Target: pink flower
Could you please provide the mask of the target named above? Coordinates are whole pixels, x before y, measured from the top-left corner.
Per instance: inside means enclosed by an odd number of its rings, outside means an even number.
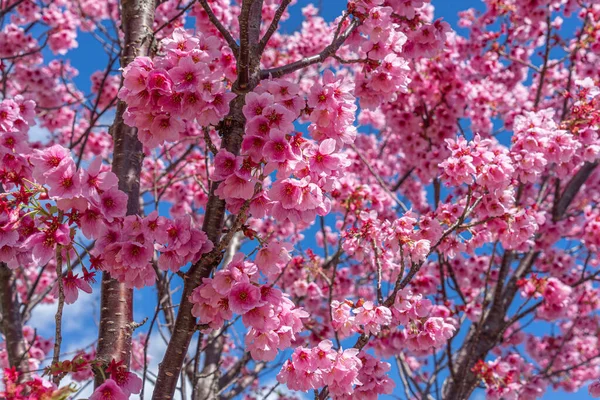
[[[319,145],[318,149],[313,148],[309,148],[306,155],[310,158],[310,170],[317,172],[323,172],[329,175],[333,172],[349,165],[344,155],[337,154],[333,154],[336,148],[336,141],[332,139],[325,139]]]
[[[184,28],[178,27],[173,32],[172,37],[165,38],[163,41],[163,46],[164,44],[166,50],[172,51],[179,55],[186,55],[194,49],[198,45],[199,39],[189,34]]]
[[[596,398],[600,397],[600,380],[597,379],[588,386],[588,392],[592,397]]]
[[[251,135],[246,134],[244,138],[242,145],[242,154],[250,157],[253,161],[257,163],[261,161],[263,157],[263,149],[267,140],[263,136]]]
[[[261,296],[260,289],[251,283],[243,282],[233,285],[228,296],[230,308],[234,313],[243,314],[256,307],[261,306]]]
[[[125,394],[121,388],[117,384],[114,380],[108,379],[94,391],[94,393],[90,396],[89,400],[128,400],[129,396]]]
[[[278,180],[274,182],[269,192],[269,197],[273,200],[280,201],[283,208],[288,209],[297,208],[302,199],[302,191],[300,187],[300,181],[289,179],[284,179],[282,180]]]
[[[81,290],[87,293],[92,293],[92,289],[88,282],[81,278],[79,278],[77,274],[74,275],[72,271],[69,271],[63,280],[63,290],[65,302],[67,304],[71,304],[75,302],[78,298],[78,291]],[[52,290],[52,294],[58,299],[58,293],[59,287],[57,283]]]
[[[57,228],[39,232],[31,236],[24,242],[23,246],[27,248],[31,248],[33,259],[33,261],[39,265],[44,265],[55,255],[56,245],[67,245],[71,243],[70,230],[66,224],[60,224]]]
[[[264,247],[259,250],[255,258],[255,262],[262,272],[269,277],[273,277],[281,272],[281,270],[286,263],[291,259],[289,252],[292,247],[290,243],[282,243],[278,241],[271,241]]]
[[[289,132],[293,130],[293,125],[294,117],[293,113],[284,107],[278,104],[274,104],[264,109],[263,114],[265,118],[269,121],[269,126],[272,128],[276,128],[284,132]]]
[[[158,70],[153,70],[148,74],[147,81],[147,88],[151,91],[157,92],[162,95],[170,95],[172,88],[172,81],[167,72],[164,70],[156,69]]]
[[[247,200],[251,199],[254,193],[254,188],[255,184],[253,179],[248,179],[241,177],[236,172],[221,182],[218,188],[215,192],[221,199],[240,199]]]
[[[291,160],[296,158],[284,133],[278,129],[274,129],[270,131],[270,140],[266,142],[263,148],[263,154],[267,161],[283,162],[287,160]]]
[[[150,240],[154,240],[161,244],[166,244],[168,240],[168,234],[166,228],[167,221],[166,218],[158,215],[158,211],[154,210],[147,217],[143,219],[142,227],[142,231],[144,235]]]
[[[83,171],[82,182],[82,195],[87,198],[92,198],[97,199],[100,192],[108,190],[118,185],[118,180],[116,175],[108,169],[103,170],[102,158],[98,157],[92,161],[87,169]]]
[[[121,217],[125,215],[127,207],[127,203],[128,199],[127,195],[123,192],[115,188],[113,188],[101,194],[99,204],[102,214],[110,223],[115,218]]]
[[[90,207],[83,212],[80,216],[79,222],[82,232],[88,239],[97,238],[101,233],[104,222],[100,212],[96,207]]]
[[[257,116],[263,115],[265,108],[273,104],[274,98],[271,94],[267,93],[259,94],[252,92],[247,94],[245,100],[245,104],[243,108],[243,113],[248,121]]]
[[[209,325],[212,329],[217,329],[222,326],[225,320],[229,320],[232,316],[232,312],[229,306],[229,301],[227,297],[223,297],[216,292],[212,284],[212,279],[205,278],[202,284],[193,291],[190,300],[193,304],[192,315],[199,318],[200,323]]]
[[[375,307],[371,301],[367,301],[357,310],[356,323],[364,326],[365,333],[376,335],[381,331],[381,327],[390,324],[392,320],[391,310],[384,306]]]
[[[154,67],[151,59],[147,57],[136,57],[124,70],[123,74],[124,78],[123,82],[123,86],[130,91],[131,94],[136,94],[145,90],[146,90],[146,80],[149,73]]]
[[[72,198],[78,196],[81,192],[81,182],[80,175],[76,168],[75,164],[69,158],[69,161],[63,163],[50,174],[46,175],[47,183],[50,188],[48,192],[49,196],[64,198]]]
[[[173,142],[179,139],[179,135],[184,129],[184,125],[182,121],[170,115],[166,114],[162,114],[155,117],[152,123],[150,130],[152,134],[156,136],[160,144],[164,141]]]
[[[126,396],[130,396],[132,394],[140,394],[142,387],[142,379],[134,373],[128,371],[124,368],[120,368],[118,372],[114,374],[113,378]]]
[[[333,349],[333,343],[329,340],[323,340],[316,347],[312,349],[312,355],[314,367],[318,369],[326,369],[331,367],[332,363],[336,357],[335,351]]]
[[[245,343],[253,359],[257,361],[270,361],[274,360],[278,352],[277,349],[279,345],[280,341],[278,334],[272,331],[259,331],[255,329],[251,329],[245,337]]]
[[[149,263],[153,254],[153,249],[150,245],[137,242],[128,242],[124,243],[116,259],[118,262],[131,268],[145,268]]]
[[[210,178],[215,181],[220,181],[225,179],[234,173],[234,172],[240,165],[240,159],[228,151],[224,149],[220,149],[216,155],[214,161],[215,169]]]
[[[177,66],[169,70],[169,74],[175,84],[176,90],[195,90],[199,84],[201,78],[209,74],[208,68],[202,63],[195,63],[190,56],[180,59]]]
[[[313,357],[311,352],[308,348],[298,347],[292,355],[292,361],[296,369],[300,371],[305,371],[313,369]]]
[[[248,121],[245,128],[246,132],[246,136],[256,136],[264,138],[268,136],[271,129],[270,123],[268,119],[261,115],[262,116],[257,116]]]
[[[8,132],[12,128],[14,123],[17,119],[19,114],[18,112],[18,108],[14,102],[10,101],[4,101],[0,103],[0,131]]]

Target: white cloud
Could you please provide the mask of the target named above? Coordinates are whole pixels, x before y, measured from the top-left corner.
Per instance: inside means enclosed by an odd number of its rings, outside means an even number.
[[[96,323],[98,319],[97,310],[99,293],[87,294],[80,291],[78,300],[73,304],[64,304],[62,323],[62,330],[65,335],[71,333],[77,333],[79,337],[85,336],[82,334],[97,330]],[[55,317],[58,306],[58,302],[51,304],[41,304],[35,307],[27,324],[38,330],[39,335],[46,336],[54,336],[55,330]]]
[[[38,141],[43,143],[47,143],[50,138],[50,136],[51,132],[46,128],[41,127],[39,123],[38,121],[36,125],[30,128],[28,134],[30,142],[34,142]]]

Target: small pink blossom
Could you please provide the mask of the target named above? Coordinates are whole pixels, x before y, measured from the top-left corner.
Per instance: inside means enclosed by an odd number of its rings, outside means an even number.
[[[234,313],[243,314],[256,307],[261,305],[261,296],[260,289],[251,283],[241,282],[233,285],[228,296],[230,308]]]

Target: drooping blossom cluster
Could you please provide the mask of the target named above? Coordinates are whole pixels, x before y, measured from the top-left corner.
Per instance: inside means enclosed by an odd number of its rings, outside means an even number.
[[[531,112],[515,118],[513,142],[511,149],[511,157],[517,169],[517,174],[520,180],[524,182],[536,181],[545,170],[552,164],[556,164],[555,171],[559,177],[566,176],[582,160],[577,153],[582,145],[576,137],[566,130],[559,129],[554,119],[554,110],[547,109],[535,113]]]
[[[5,368],[3,371],[2,381],[3,387],[0,394],[3,398],[13,400],[24,400],[54,398],[66,398],[76,392],[75,388],[68,386],[58,388],[52,383],[37,376],[34,376],[30,379],[23,379],[24,374],[20,372],[14,367],[10,368]]]
[[[129,105],[124,117],[126,124],[139,128],[138,137],[148,150],[166,142],[176,142],[184,132],[186,121],[195,121],[202,126],[215,125],[229,112],[229,102],[235,95],[225,90],[227,86],[226,78],[230,80],[234,77],[226,73],[231,70],[222,68],[220,58],[222,43],[217,37],[200,34],[193,36],[182,28],[177,28],[170,37],[162,41],[163,56],[152,59],[145,57],[138,57],[123,70],[123,86],[119,92],[119,98]]]
[[[197,261],[201,254],[211,251],[212,247],[204,232],[192,226],[191,218],[187,216],[168,221],[154,212],[146,217],[132,216],[125,217],[128,197],[118,189],[116,175],[97,157],[85,168],[78,168],[70,152],[61,145],[55,145],[42,150],[30,150],[24,137],[27,133],[28,123],[24,118],[30,119],[34,105],[30,102],[3,101],[0,105],[1,124],[4,158],[12,160],[3,168],[3,184],[5,188],[15,190],[4,195],[3,201],[6,206],[21,205],[37,210],[34,218],[28,216],[25,207],[6,207],[7,212],[2,214],[3,223],[0,259],[13,268],[17,265],[43,265],[54,259],[58,246],[66,250],[65,255],[70,258],[75,241],[73,228],[78,227],[86,238],[98,240],[92,252],[92,266],[110,272],[112,276],[133,286],[141,287],[153,283],[155,275],[151,264],[155,250],[159,251],[158,263],[159,269],[177,271],[187,263]],[[90,293],[93,274],[84,269],[82,277],[70,270],[63,279],[66,303],[75,302],[79,289]],[[44,209],[35,201],[36,197],[56,201],[57,209],[51,213]],[[15,153],[28,156],[15,157]]]
[[[553,277],[547,278],[538,278],[534,273],[529,280],[520,282],[521,286],[521,292],[522,296],[536,298],[543,297],[544,301],[540,308],[537,310],[537,314],[540,318],[551,321],[565,317],[569,313],[573,311],[571,305],[572,302],[571,295],[573,291],[571,287],[562,282],[558,279]]]
[[[308,317],[308,313],[301,309],[296,307],[292,301],[278,289],[268,284],[262,285],[258,283],[260,276],[257,265],[249,261],[244,261],[244,253],[237,253],[226,268],[216,272],[213,278],[204,278],[202,284],[196,288],[190,297],[193,307],[192,314],[199,319],[199,323],[206,326],[208,330],[218,329],[235,314],[242,316],[242,321],[248,329],[245,339],[246,347],[254,359],[258,361],[272,361],[280,350],[288,349],[298,339],[297,335],[303,328],[302,320]]]
[[[140,288],[153,283],[155,278],[155,274],[152,263],[156,258],[159,269],[165,271],[169,270],[176,272],[188,263],[198,261],[201,255],[212,250],[213,246],[203,231],[195,227],[189,215],[170,220],[161,216],[155,211],[144,217],[130,216],[114,221],[111,227],[99,224],[100,229],[96,237],[97,241],[92,253],[95,257],[93,261],[97,267],[110,272],[113,277],[128,284]],[[155,258],[155,250],[161,253]]]
[[[433,305],[431,301],[419,294],[416,295],[405,289],[397,293],[392,311],[396,320],[405,327],[401,332],[400,340],[411,349],[424,351],[431,348],[438,348],[454,335],[456,328],[456,322],[449,314],[448,310],[441,306]]]
[[[303,347],[297,347],[292,354],[291,360],[287,360],[282,367],[277,377],[278,382],[284,383],[292,390],[308,391],[312,389],[318,389],[327,385],[330,393],[335,398],[352,395],[353,391],[353,386],[362,384],[357,378],[363,362],[359,359],[359,350],[352,348],[344,350],[334,350],[332,341],[324,340],[315,347],[311,349]]]

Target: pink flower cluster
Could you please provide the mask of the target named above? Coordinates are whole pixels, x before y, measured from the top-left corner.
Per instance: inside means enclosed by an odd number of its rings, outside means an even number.
[[[247,349],[256,361],[270,361],[275,358],[279,350],[289,348],[296,339],[296,334],[303,330],[302,319],[307,318],[309,314],[296,307],[292,301],[278,289],[270,285],[258,285],[259,270],[255,263],[244,261],[244,254],[238,252],[226,268],[216,272],[213,278],[204,278],[203,283],[193,291],[190,300],[193,304],[192,314],[199,318],[199,323],[206,325],[211,329],[218,329],[235,314],[241,315],[243,323],[249,330],[245,338]]]
[[[127,195],[118,189],[117,177],[99,157],[93,160],[86,169],[77,167],[69,151],[61,145],[54,145],[41,150],[29,150],[26,139],[27,129],[33,122],[33,102],[18,99],[0,102],[0,151],[4,160],[0,176],[5,189],[15,191],[4,194],[0,199],[3,211],[0,215],[0,261],[5,261],[10,267],[44,265],[55,257],[57,246],[62,246],[63,260],[74,255],[73,245],[75,228],[79,228],[85,237],[96,240],[91,259],[92,266],[109,272],[115,277],[131,286],[141,287],[154,281],[155,274],[151,264],[155,249],[159,251],[158,266],[163,270],[177,271],[187,263],[197,261],[202,254],[212,250],[212,244],[201,230],[194,227],[190,216],[186,215],[168,221],[155,212],[146,217],[125,216],[127,208]],[[71,271],[63,280],[67,304],[77,300],[79,289],[90,293],[93,275],[84,270],[83,278]],[[39,200],[55,200],[56,208],[47,207],[40,213]]]
[[[364,67],[368,74],[358,74],[356,80],[356,94],[360,99],[361,107],[371,110],[377,109],[381,104],[396,101],[398,93],[407,93],[410,82],[409,73],[410,69],[406,60],[393,53],[385,56],[378,66],[374,68]],[[396,33],[396,38],[390,43],[402,43],[406,41],[406,37],[400,33]]]
[[[546,391],[547,383],[542,377],[536,376],[533,371],[533,364],[526,362],[519,354],[512,354],[505,357],[500,357],[493,361],[485,363],[481,361],[476,364],[473,370],[481,379],[486,387],[486,398],[494,400],[507,399],[515,399],[534,400],[542,397]]]
[[[128,371],[126,366],[121,362],[116,362],[112,360],[106,370],[110,377],[101,385],[93,393],[89,400],[124,400],[129,399],[132,394],[138,394],[141,392],[143,381],[136,374]]]
[[[573,306],[572,294],[573,289],[556,278],[552,277],[548,278],[539,278],[533,274],[530,279],[520,282],[521,286],[521,294],[525,297],[535,297],[533,298],[543,297],[544,301],[536,311],[538,317],[545,320],[550,321],[556,320],[565,317],[571,313]]]
[[[354,139],[352,124],[356,108],[350,87],[330,71],[323,76],[324,85],[316,84],[309,95],[308,103],[312,110],[309,117],[313,123],[308,127],[317,143],[303,139],[300,134],[295,134],[293,124],[305,107],[305,102],[299,94],[299,86],[284,80],[269,80],[247,95],[243,111],[246,121],[246,133],[242,142],[241,157],[236,157],[222,148],[215,157],[215,170],[211,177],[221,181],[216,194],[227,201],[230,209],[237,210],[245,200],[251,200],[250,211],[253,216],[260,217],[269,213],[278,219],[311,222],[318,215],[326,215],[330,209],[330,200],[324,193],[332,188],[343,167],[349,165],[344,155],[337,153],[344,143],[351,143]],[[277,179],[268,191],[257,191],[259,171],[263,177],[277,170]]]
[[[43,9],[42,16],[42,21],[50,27],[50,32],[48,36],[48,44],[51,50],[56,54],[60,54],[64,55],[69,50],[78,46],[76,39],[77,35],[77,28],[79,24],[79,20],[69,8],[63,8],[54,3]]]
[[[516,174],[522,182],[535,182],[551,164],[557,164],[557,172],[559,176],[567,176],[582,159],[578,156],[578,151],[582,146],[575,136],[565,130],[558,129],[555,119],[555,111],[551,109],[546,109],[538,112],[525,112],[514,119],[514,134],[512,138],[511,157],[516,168]]]
[[[600,248],[600,213],[596,212],[590,207],[586,207],[585,214],[585,222],[583,230],[583,240],[586,245],[590,250],[594,251],[598,251]]]
[[[376,306],[370,301],[365,301],[362,306],[354,310],[356,314],[355,319],[355,323],[364,326],[364,333],[368,335],[376,335],[381,331],[381,327],[389,325],[392,321],[392,313],[389,308],[382,306]]]
[[[308,129],[310,134],[315,140],[320,141],[330,138],[335,140],[338,148],[341,148],[345,144],[349,144],[353,143],[356,137],[356,129],[353,125],[357,108],[354,97],[351,82],[340,75],[336,75],[330,70],[325,70],[322,77],[322,83],[316,83],[312,86],[309,94],[307,103],[311,110],[309,118],[311,122]]]
[[[285,266],[291,259],[290,251],[292,250],[292,244],[273,240],[264,245],[257,253],[255,258],[255,262],[261,272],[266,276],[269,281],[275,280]]]
[[[436,220],[429,220],[423,217],[420,222],[417,220],[417,216],[414,212],[409,211],[400,218],[394,221],[390,224],[386,224],[386,232],[391,238],[388,242],[392,250],[397,254],[403,254],[407,262],[412,263],[416,263],[423,262],[429,254],[432,242],[437,242],[443,233],[441,227]],[[417,227],[421,229],[416,230]]]
[[[176,28],[171,37],[161,42],[164,55],[152,60],[146,57],[138,57],[123,70],[124,81],[123,87],[119,92],[119,97],[129,105],[124,117],[126,123],[139,129],[138,137],[148,150],[167,141],[177,141],[184,130],[186,121],[197,121],[201,126],[215,125],[229,112],[229,102],[236,95],[226,91],[225,78],[232,79],[231,75],[225,75],[229,70],[222,68],[220,57],[223,51],[223,44],[216,36],[191,35],[182,28]]]
[[[387,374],[391,367],[389,363],[381,361],[362,350],[359,356],[363,366],[359,369],[358,379],[362,384],[355,386],[353,395],[347,396],[337,396],[343,399],[350,399],[359,398],[367,400],[374,400],[378,399],[380,395],[390,395],[396,386],[394,381],[387,376]]]
[[[434,307],[431,301],[425,298],[420,294],[413,294],[410,290],[404,289],[397,293],[392,311],[395,321],[404,326],[402,333],[404,343],[409,349],[416,350],[427,350],[432,348],[436,349],[445,344],[447,340],[453,336],[456,330],[453,319],[441,316],[434,316],[442,311],[439,307]]]
[[[446,139],[449,149],[452,153],[450,157],[439,165],[443,170],[443,176],[448,185],[457,186],[476,183],[483,188],[493,192],[497,191],[501,192],[511,184],[514,168],[508,155],[508,151],[490,139],[481,139],[477,134],[472,142],[468,142],[462,137],[455,139]]]
[[[418,263],[425,260],[429,254],[432,242],[437,241],[443,233],[439,222],[424,217],[417,221],[415,212],[409,211],[399,218],[392,221],[386,220],[382,223],[376,211],[360,211],[355,227],[343,233],[342,237],[345,239],[342,244],[343,249],[358,260],[368,259],[373,260],[375,256],[376,247],[387,248],[390,255],[402,256],[404,262],[411,263]]]
[[[110,272],[111,276],[131,286],[140,288],[153,283],[155,278],[155,273],[151,263],[154,255],[154,250],[159,251],[158,266],[163,271],[169,270],[176,272],[187,263],[196,262],[202,254],[210,252],[213,246],[203,231],[193,226],[191,218],[188,214],[170,221],[160,215],[155,211],[146,217],[134,216],[128,216],[121,220],[116,221],[110,226],[101,226],[92,254],[97,257],[95,261],[101,269]]]
[[[12,23],[5,26],[0,32],[0,57],[11,57],[19,54],[28,53],[36,50],[39,46],[38,42],[34,39],[32,35],[25,32],[24,29]]]
[[[335,398],[342,398],[353,394],[355,385],[361,385],[361,381],[358,380],[359,372],[363,364],[359,357],[359,350],[352,348],[344,350],[335,350],[331,341],[325,340],[319,343],[317,347],[310,349],[303,347],[297,347],[294,351],[290,360],[286,361],[277,376],[277,381],[288,386],[292,390],[305,391],[322,388],[327,385],[330,394]]]
[[[490,228],[494,231],[498,232],[500,241],[505,248],[510,249],[518,249],[533,244],[532,237],[538,230],[541,225],[546,221],[545,213],[531,208],[513,208],[506,216],[506,220],[496,219],[490,223]]]
[[[97,106],[103,109],[111,106],[112,102],[116,101],[120,85],[120,77],[117,75],[109,75],[102,71],[96,71],[90,76],[92,84],[91,88],[92,92],[96,93],[97,98],[95,101],[97,102]]]

